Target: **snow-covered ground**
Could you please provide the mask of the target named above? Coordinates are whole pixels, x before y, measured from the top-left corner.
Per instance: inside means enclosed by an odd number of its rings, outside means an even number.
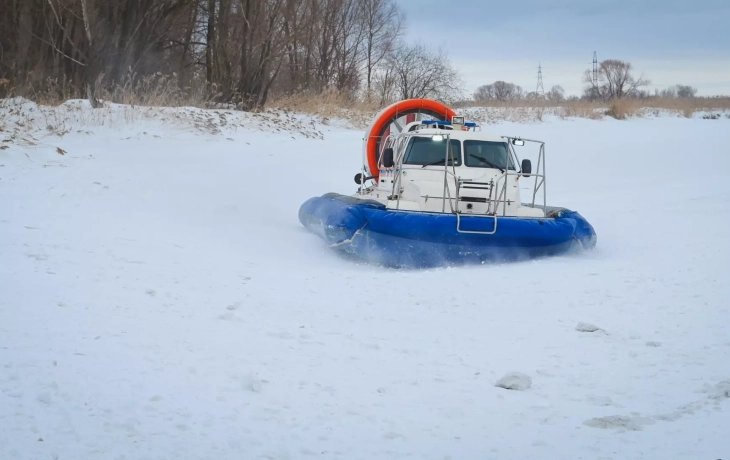
[[[405,271],[366,265],[338,256],[299,224],[296,211],[306,198],[328,192],[353,193],[360,160],[362,131],[312,123],[302,116],[283,125],[242,114],[202,115],[202,130],[149,116],[63,120],[47,129],[48,120],[20,121],[39,125],[30,142],[6,107],[0,149],[0,458],[5,459],[514,459],[724,459],[730,457],[730,154],[730,121],[663,117],[625,121],[572,119],[522,125],[502,122],[487,129],[547,141],[548,203],[578,210],[595,226],[599,246],[592,253],[512,264]],[[301,126],[311,126],[322,134],[306,137]]]

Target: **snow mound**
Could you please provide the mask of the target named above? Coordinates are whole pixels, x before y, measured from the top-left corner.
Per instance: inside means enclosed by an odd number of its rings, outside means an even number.
[[[576,326],[575,330],[582,332],[590,332],[590,333],[604,330],[595,325],[589,323],[579,322]]]
[[[38,146],[44,138],[61,138],[75,134],[93,135],[98,129],[111,128],[115,130],[137,128],[170,134],[184,132],[211,138],[219,138],[234,141],[231,135],[242,132],[259,131],[275,135],[280,139],[301,138],[323,140],[322,121],[311,116],[282,109],[268,109],[258,112],[247,112],[218,109],[204,109],[193,107],[152,107],[109,103],[105,102],[101,108],[92,109],[87,100],[70,100],[58,106],[44,106],[23,98],[0,99],[0,142],[24,146]]]
[[[530,388],[532,384],[532,379],[524,373],[516,372],[507,374],[500,379],[499,379],[495,385],[497,387],[498,387],[510,390],[524,390]]]

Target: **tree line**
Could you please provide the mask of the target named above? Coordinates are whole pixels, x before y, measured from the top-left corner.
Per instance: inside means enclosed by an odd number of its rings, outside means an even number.
[[[100,95],[114,94],[112,89],[165,79],[191,98],[195,94],[212,103],[230,104],[247,111],[264,105],[271,96],[306,94],[314,96],[333,89],[350,101],[361,100],[380,106],[395,100],[424,97],[450,102],[462,99],[462,78],[443,52],[404,41],[405,17],[395,0],[0,0],[0,88],[0,98],[12,94],[28,96],[51,86],[73,97],[87,97],[96,107]],[[596,75],[587,70],[584,76],[585,89],[580,99],[593,100],[652,97],[644,88],[650,82],[642,76],[635,77],[632,63],[612,59],[601,62]],[[546,100],[557,104],[569,98],[558,84],[544,94],[524,91],[519,85],[501,80],[478,87],[471,98],[477,102],[525,100],[529,101]],[[697,89],[683,84],[655,92],[653,96],[687,98],[696,96]]]
[[[460,88],[457,74],[445,54],[403,41],[405,17],[395,0],[2,0],[4,13],[0,19],[0,96],[10,94],[27,95],[47,85],[49,79],[69,93],[86,97],[95,105],[100,91],[163,75],[172,77],[183,91],[203,91],[210,101],[235,105],[245,110],[262,106],[272,94],[319,93],[332,88],[352,99],[357,97],[380,104],[399,98],[430,97],[445,100],[456,97]]]
[[[565,92],[561,85],[555,85],[543,95],[536,92],[525,92],[521,86],[512,83],[499,80],[491,84],[482,85],[473,93],[473,99],[477,101],[497,101],[502,102],[520,100],[533,101],[543,99],[555,102],[562,102],[565,98]]]
[[[698,90],[692,86],[679,84],[662,90],[655,90],[653,94],[641,88],[650,85],[650,81],[643,76],[635,77],[633,65],[629,62],[615,59],[610,59],[600,62],[594,75],[593,70],[586,70],[583,77],[585,86],[581,97],[575,96],[566,97],[563,89],[560,85],[556,85],[542,95],[535,92],[525,92],[520,86],[510,82],[500,81],[478,87],[472,97],[475,102],[502,101],[533,101],[542,100],[554,103],[579,100],[604,101],[627,98],[643,99],[652,97],[671,98],[694,98]]]

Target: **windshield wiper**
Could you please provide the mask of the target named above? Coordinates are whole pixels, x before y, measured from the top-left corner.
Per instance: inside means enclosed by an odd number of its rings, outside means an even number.
[[[474,154],[470,154],[470,156],[475,158],[484,163],[494,168],[498,169],[503,173],[505,172],[502,168],[493,163],[489,161],[485,158]]]
[[[444,162],[446,160],[443,158],[440,159],[435,161],[422,165],[422,168],[427,167],[425,166],[436,165]]]

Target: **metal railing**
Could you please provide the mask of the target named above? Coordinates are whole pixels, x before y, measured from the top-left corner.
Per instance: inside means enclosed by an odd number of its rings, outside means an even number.
[[[506,136],[501,136],[508,140],[509,147],[513,154],[517,157],[514,151],[513,144],[511,141],[517,140],[539,144],[539,151],[536,169],[534,173],[530,173],[529,176],[536,178],[534,185],[531,206],[535,206],[536,195],[541,188],[543,192],[543,207],[546,207],[546,190],[545,179],[546,175],[545,164],[545,143],[542,141]],[[542,167],[542,173],[540,172]],[[538,178],[541,180],[538,182]]]
[[[446,203],[449,203],[449,212],[455,215],[457,220],[456,229],[458,233],[487,234],[496,234],[498,223],[498,217],[505,217],[508,205],[512,204],[512,200],[507,200],[507,180],[509,176],[534,177],[534,183],[532,193],[532,199],[529,206],[534,207],[538,192],[542,189],[543,199],[543,209],[546,209],[545,143],[541,141],[507,136],[501,136],[507,140],[508,148],[514,158],[518,158],[513,147],[513,141],[517,140],[539,144],[539,153],[535,171],[528,174],[518,171],[503,170],[502,174],[488,183],[477,182],[470,179],[463,179],[457,176],[451,146],[451,134],[443,133],[446,146],[444,160],[444,184],[442,196],[425,196],[426,199],[442,199],[442,208],[441,212],[446,213]],[[493,219],[494,223],[492,231],[465,230],[461,228],[462,221],[461,217],[463,213],[459,208],[462,188],[481,188],[490,192],[486,199],[487,209],[485,213],[469,213],[468,217]],[[409,139],[413,137],[420,137],[418,132],[389,134],[381,144],[381,148],[378,157],[378,173],[383,168],[382,161],[382,153],[387,148],[393,148],[394,154],[394,179],[392,183],[389,199],[395,198],[396,204],[395,210],[399,210],[400,206],[405,148]],[[455,194],[452,198],[449,185],[449,177],[453,178]],[[432,137],[434,134],[422,134],[421,137]],[[363,164],[362,177],[365,177],[365,167]],[[449,160],[452,160],[451,171],[449,169]],[[471,187],[467,185],[476,185],[485,187]],[[499,212],[501,204],[501,216]]]

